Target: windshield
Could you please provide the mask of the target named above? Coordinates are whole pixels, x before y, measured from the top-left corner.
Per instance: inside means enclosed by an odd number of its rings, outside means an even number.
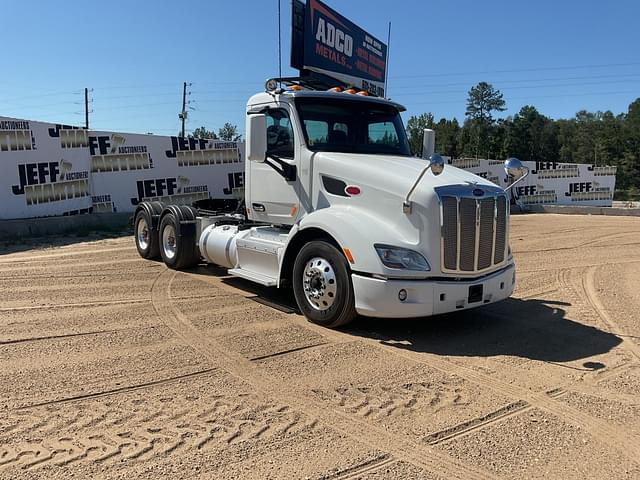
[[[325,98],[296,98],[295,102],[302,124],[305,138],[308,148],[313,151],[321,151],[374,154],[389,154],[407,156],[411,156],[402,120],[397,109],[392,106],[369,102],[340,99]]]

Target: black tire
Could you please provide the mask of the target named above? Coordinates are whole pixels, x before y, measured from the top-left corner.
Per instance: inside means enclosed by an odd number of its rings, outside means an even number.
[[[134,221],[134,234],[137,251],[142,258],[149,259],[156,259],[160,256],[158,236],[152,225],[152,219],[146,210],[140,210],[137,214]]]
[[[176,269],[186,268],[195,265],[199,260],[199,256],[197,253],[197,246],[194,239],[189,236],[181,236],[179,223],[173,213],[167,213],[162,218],[158,233],[158,240],[160,253],[164,262],[169,268]]]
[[[349,267],[346,258],[336,247],[326,241],[312,241],[303,246],[295,259],[293,271],[293,288],[297,304],[301,311],[310,322],[330,328],[335,328],[348,324],[356,317],[355,302]]]

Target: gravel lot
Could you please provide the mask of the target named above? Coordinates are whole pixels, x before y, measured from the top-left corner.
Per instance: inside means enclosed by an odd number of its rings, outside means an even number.
[[[131,236],[46,247],[37,244],[0,249],[0,479],[121,478],[291,479],[295,478],[392,479],[560,478],[565,479],[640,478],[640,218],[546,215],[513,216],[510,241],[518,266],[518,285],[512,299],[475,310],[440,317],[404,321],[360,319],[344,331],[330,331],[310,324],[294,311],[292,294],[253,286],[211,266],[178,273],[159,263],[138,258]]]

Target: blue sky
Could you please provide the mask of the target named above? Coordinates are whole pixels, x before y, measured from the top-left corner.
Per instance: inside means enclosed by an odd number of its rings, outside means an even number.
[[[202,125],[215,130],[228,120],[244,131],[243,107],[249,95],[262,88],[265,79],[277,75],[277,0],[213,1],[115,1],[105,2],[32,0],[27,2],[2,1],[2,53],[0,64],[0,115],[83,125],[83,87],[91,88],[91,128],[172,135],[177,132],[183,80],[191,83],[189,130]],[[330,6],[381,39],[386,40],[389,20],[392,24],[388,94],[408,107],[408,115],[431,111],[437,117],[464,119],[466,92],[479,81],[488,81],[504,93],[508,109],[503,115],[513,115],[525,104],[535,105],[541,113],[554,118],[571,117],[577,110],[612,110],[615,114],[626,111],[629,103],[640,96],[640,3],[636,0],[475,1],[469,0],[354,1],[324,0]],[[289,67],[290,1],[281,0],[282,17],[283,75],[295,74]]]

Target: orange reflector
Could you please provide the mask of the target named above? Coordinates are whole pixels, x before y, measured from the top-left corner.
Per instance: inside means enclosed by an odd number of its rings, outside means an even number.
[[[297,211],[297,206],[293,206],[291,209],[290,216],[293,217],[294,217]]]
[[[345,255],[345,256],[349,262],[349,263],[353,264],[354,262],[354,261],[353,257],[349,249],[345,247],[344,249],[343,247],[343,251]]]
[[[352,88],[350,88],[346,90],[345,89],[344,93],[355,94],[356,92],[356,90]]]
[[[288,87],[288,90],[297,91],[302,90],[302,87],[299,85],[292,85]]]
[[[359,95],[365,96],[369,96],[368,92],[366,91],[360,91],[356,93]]]
[[[333,87],[328,90],[328,91],[337,92],[342,92],[342,88],[337,86],[335,87]]]

